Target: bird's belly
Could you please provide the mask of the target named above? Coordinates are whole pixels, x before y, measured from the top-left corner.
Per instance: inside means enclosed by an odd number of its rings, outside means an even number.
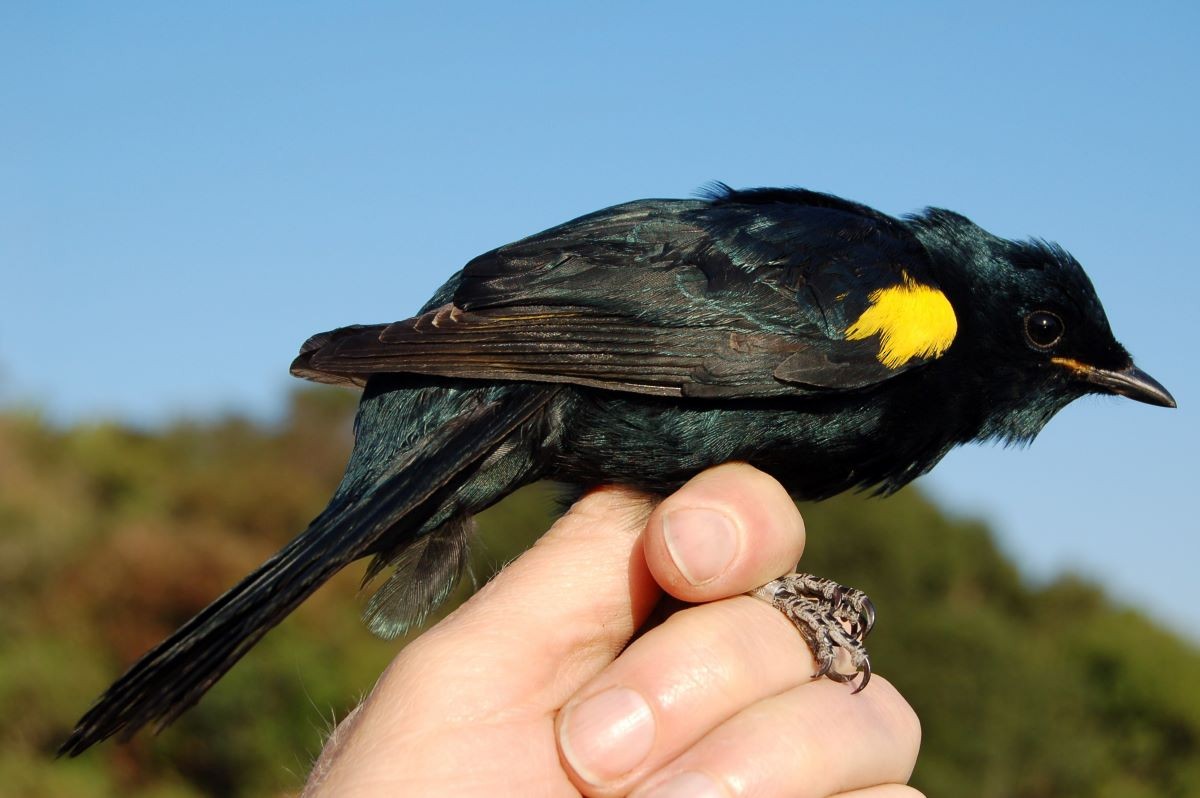
[[[693,402],[590,392],[571,397],[559,439],[550,456],[547,477],[583,484],[618,483],[657,493],[670,493],[696,473],[708,467],[728,461],[746,461],[774,476],[796,498],[822,498],[860,485],[877,481],[886,448],[879,436],[881,412],[869,403],[822,404],[772,401]]]

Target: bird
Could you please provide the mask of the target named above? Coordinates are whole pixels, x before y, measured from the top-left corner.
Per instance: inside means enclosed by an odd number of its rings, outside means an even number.
[[[1163,407],[1177,406],[1169,391],[1139,368],[1115,338],[1089,277],[1066,249],[1041,239],[1011,240],[993,235],[958,213],[936,207],[898,218],[835,195],[799,188],[733,188],[713,182],[691,199],[645,199],[604,208],[482,254],[454,274],[414,316],[398,322],[344,327],[308,338],[291,367],[294,376],[361,389],[353,447],[343,479],[324,510],[291,542],[132,665],[87,711],[59,751],[73,756],[116,734],[124,740],[149,723],[161,729],[198,701],[258,640],[334,574],[356,560],[371,557],[364,583],[392,569],[363,611],[373,632],[388,638],[418,628],[448,595],[466,569],[474,516],[525,484],[547,478],[580,488],[614,483],[663,497],[709,466],[739,460],[771,474],[798,500],[819,500],[853,489],[888,495],[931,469],[953,446],[978,441],[1029,443],[1060,409],[1086,394],[1112,394]],[[843,680],[871,674],[861,641],[874,622],[874,608],[863,594],[817,577],[795,573],[755,592],[787,613],[813,648],[824,674]],[[850,652],[855,671],[841,674],[831,664],[838,647]]]

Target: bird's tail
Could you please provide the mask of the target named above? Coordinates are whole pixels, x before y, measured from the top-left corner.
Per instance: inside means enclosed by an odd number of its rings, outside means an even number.
[[[58,751],[60,755],[76,756],[92,745],[116,734],[124,739],[151,722],[162,728],[191,706],[268,631],[345,565],[367,553],[372,544],[417,508],[436,496],[546,403],[553,392],[530,386],[515,387],[498,395],[468,397],[460,413],[449,423],[431,430],[369,486],[342,488],[325,510],[295,539],[140,659],[96,701]]]

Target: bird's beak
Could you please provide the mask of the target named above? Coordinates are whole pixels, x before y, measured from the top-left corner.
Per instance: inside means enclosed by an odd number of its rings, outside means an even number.
[[[1123,396],[1152,405],[1170,408],[1178,407],[1176,401],[1165,387],[1146,373],[1132,364],[1122,370],[1112,370],[1100,369],[1069,358],[1052,358],[1053,362],[1067,369],[1084,380],[1110,393]]]

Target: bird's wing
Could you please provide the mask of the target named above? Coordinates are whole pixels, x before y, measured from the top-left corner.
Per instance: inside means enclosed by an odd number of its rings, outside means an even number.
[[[310,338],[293,365],[293,374],[324,382],[362,385],[371,373],[394,372],[486,379],[563,382],[637,393],[697,397],[763,397],[856,389],[875,384],[941,355],[952,343],[956,329],[955,313],[933,279],[928,254],[901,221],[828,195],[796,190],[721,191],[702,201],[647,200],[618,206],[586,216],[475,258],[439,295],[439,303],[414,318],[390,324],[344,328]]]

